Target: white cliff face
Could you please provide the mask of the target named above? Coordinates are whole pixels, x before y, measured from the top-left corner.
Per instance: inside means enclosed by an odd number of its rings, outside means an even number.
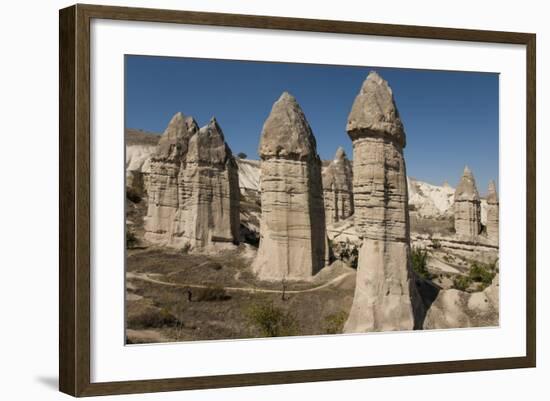
[[[148,173],[150,166],[149,161],[151,156],[154,152],[157,146],[147,145],[130,145],[126,147],[126,171],[135,171],[144,172]]]
[[[268,280],[295,279],[310,279],[324,266],[328,258],[321,176],[321,163],[317,154],[315,139],[304,115],[295,98],[285,92],[274,105],[263,127],[259,150],[261,161],[261,233],[259,249],[253,267],[259,278]]]
[[[454,195],[455,189],[448,185],[438,186],[417,180],[411,177],[408,177],[409,206],[420,215],[424,217],[433,217],[442,216],[448,214],[454,202]]]
[[[236,162],[238,166],[239,182],[241,193],[246,194],[247,190],[258,192],[260,191],[260,176],[261,172],[260,165],[260,161],[254,160],[235,158]]]
[[[355,227],[363,242],[359,254],[355,295],[349,317],[344,327],[345,332],[362,332],[396,330],[412,330],[415,326],[415,312],[420,313],[421,303],[413,278],[410,256],[410,235],[406,171],[403,150],[405,143],[405,133],[389,85],[377,74],[371,71],[355,100],[348,119],[347,130],[353,142],[354,154],[353,160],[354,168],[353,188],[355,205]]]

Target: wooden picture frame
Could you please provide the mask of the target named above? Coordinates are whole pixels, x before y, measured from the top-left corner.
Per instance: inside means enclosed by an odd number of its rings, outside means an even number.
[[[60,30],[59,113],[60,134],[59,197],[60,248],[59,339],[59,387],[62,392],[75,396],[87,396],[259,385],[397,376],[534,367],[536,363],[536,270],[535,265],[536,243],[536,136],[535,132],[536,110],[536,38],[535,34],[336,21],[260,16],[85,5],[75,5],[60,10],[59,23]],[[483,359],[359,367],[338,368],[213,376],[93,383],[90,379],[90,254],[90,37],[90,21],[95,18],[102,19],[284,30],[429,39],[526,45],[527,152],[526,235],[526,357]]]

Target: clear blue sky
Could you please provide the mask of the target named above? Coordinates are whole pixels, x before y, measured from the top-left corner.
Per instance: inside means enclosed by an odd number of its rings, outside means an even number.
[[[322,159],[332,159],[338,146],[343,146],[351,159],[352,145],[345,131],[347,117],[354,99],[369,71],[374,69],[390,83],[405,127],[407,138],[405,153],[408,175],[435,184],[442,184],[445,179],[453,186],[457,184],[465,164],[469,165],[475,175],[480,194],[485,194],[490,179],[498,180],[498,109],[499,87],[498,74],[339,66],[254,62],[139,56],[126,56],[126,116],[126,127],[162,133],[173,114],[179,111],[194,117],[200,126],[207,124],[212,115],[216,117],[233,152],[244,152],[251,158],[258,158],[257,149],[263,124],[271,109],[272,105],[285,90],[294,95],[301,106],[317,139],[318,151]]]

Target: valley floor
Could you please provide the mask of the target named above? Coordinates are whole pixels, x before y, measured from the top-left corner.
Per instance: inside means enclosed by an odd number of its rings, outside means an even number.
[[[222,252],[217,255],[198,254],[186,254],[176,250],[150,249],[128,250],[127,259],[126,330],[127,342],[131,344],[140,343],[224,339],[253,338],[280,335],[316,335],[340,333],[352,303],[355,283],[355,270],[338,261],[326,268],[310,282],[264,282],[256,280],[250,269],[253,253],[248,245],[241,245],[234,250]]]

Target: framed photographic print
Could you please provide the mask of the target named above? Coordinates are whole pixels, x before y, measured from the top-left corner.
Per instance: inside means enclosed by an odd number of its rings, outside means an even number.
[[[60,391],[76,396],[131,393],[533,367],[536,361],[535,264],[535,34],[85,5],[76,5],[60,11]]]

